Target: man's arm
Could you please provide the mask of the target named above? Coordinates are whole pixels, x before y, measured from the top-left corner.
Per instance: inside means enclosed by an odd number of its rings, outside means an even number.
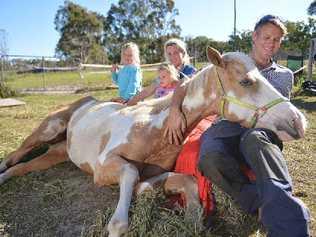
[[[173,94],[169,112],[169,115],[168,115],[166,128],[164,132],[164,136],[168,138],[169,143],[172,144],[181,145],[182,142],[184,138],[184,134],[186,129],[186,120],[183,113],[182,112],[182,105],[186,92],[186,88],[185,83],[182,82],[176,89]]]

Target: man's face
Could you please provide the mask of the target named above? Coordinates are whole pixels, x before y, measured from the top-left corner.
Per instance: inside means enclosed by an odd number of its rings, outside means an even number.
[[[175,45],[170,45],[166,47],[166,53],[168,56],[171,64],[175,66],[178,69],[182,66],[183,62],[183,58],[184,56],[182,51]]]
[[[253,40],[253,51],[254,49],[257,55],[258,55],[264,59],[269,59],[275,54],[276,54],[280,47],[282,39],[282,32],[280,28],[270,23],[267,23],[256,30],[258,31],[253,32],[252,38]]]

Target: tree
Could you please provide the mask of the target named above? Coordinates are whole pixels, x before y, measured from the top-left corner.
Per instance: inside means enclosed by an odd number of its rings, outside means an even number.
[[[309,6],[307,10],[307,13],[310,15],[316,15],[316,0],[314,0]]]
[[[302,21],[297,22],[293,22],[287,21],[285,24],[287,28],[288,32],[287,36],[285,38],[282,48],[286,51],[299,52],[302,56],[306,57],[308,51],[311,38],[312,38],[316,37],[316,20],[312,18],[308,18],[308,23],[306,24]]]
[[[209,44],[210,46],[210,42],[211,40],[205,36],[198,36],[194,38],[187,37],[186,39],[185,39],[189,55],[194,58],[195,61],[204,62],[208,61],[207,60],[206,55],[206,49]]]
[[[191,56],[197,61],[202,62],[207,62],[206,49],[209,45],[210,46],[218,50],[222,53],[223,52],[228,51],[228,46],[227,42],[217,41],[214,40],[205,36],[198,36],[194,38],[189,37],[185,38],[185,42],[186,42],[189,54]]]
[[[178,15],[178,11],[174,6],[174,1],[170,0],[119,0],[117,5],[112,4],[104,23],[104,44],[110,59],[114,61],[119,61],[120,55],[120,45],[128,41],[133,41],[139,45],[142,57],[142,61],[151,62],[160,61],[163,57],[163,42],[168,38],[172,36],[179,36],[181,29],[176,23],[174,17]]]
[[[237,36],[231,35],[229,36],[230,38],[228,42],[229,48],[229,50],[238,51],[244,52],[247,53],[251,50],[252,44],[252,32],[248,30],[241,32],[237,32],[239,33],[235,35]]]
[[[80,6],[69,1],[65,1],[63,6],[60,6],[56,14],[55,19],[55,29],[59,32],[61,36],[57,44],[56,49],[56,53],[60,56],[67,58],[65,59],[79,60],[84,63],[91,62],[98,63],[92,60],[94,58],[91,54],[97,55],[96,54],[95,50],[98,50],[97,54],[102,55],[102,59],[106,57],[104,50],[101,46],[103,30],[103,17],[94,12],[88,10]]]

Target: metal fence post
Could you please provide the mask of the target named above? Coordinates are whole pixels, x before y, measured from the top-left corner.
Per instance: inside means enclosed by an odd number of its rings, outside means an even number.
[[[44,57],[42,57],[42,63],[41,61],[42,70],[42,74],[43,88],[46,88],[45,78],[44,69]]]
[[[0,84],[3,84],[4,80],[4,57],[5,56],[1,55],[1,79]]]
[[[309,56],[308,65],[308,69],[307,80],[312,80],[312,75],[314,59],[314,55],[316,52],[316,38],[312,38],[314,39],[311,39],[310,44]]]

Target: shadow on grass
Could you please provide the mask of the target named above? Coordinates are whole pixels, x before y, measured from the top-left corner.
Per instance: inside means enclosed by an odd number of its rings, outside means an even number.
[[[303,109],[309,112],[316,111],[316,105],[315,101],[307,101],[302,98],[295,98],[291,100],[292,103],[300,109]]]

